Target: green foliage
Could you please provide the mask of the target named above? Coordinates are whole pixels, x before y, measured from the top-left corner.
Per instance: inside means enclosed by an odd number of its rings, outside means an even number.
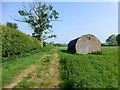
[[[0,61],[1,62],[3,63],[9,61],[17,60],[18,58],[22,58],[33,55],[37,53],[42,52],[40,53],[46,52],[50,54],[52,53],[51,50],[52,49],[54,48],[52,47],[45,47],[37,50],[33,50],[29,52],[18,55],[16,55],[8,57],[2,57],[2,59]]]
[[[49,53],[50,52],[52,48],[55,48],[53,47],[45,47],[39,50],[42,52],[48,52]]]
[[[18,27],[16,23],[7,22],[6,25],[7,26],[14,29],[17,29]]]
[[[2,32],[2,55],[3,57],[7,57],[13,55],[17,55],[21,54],[34,50],[39,49],[41,48],[41,44],[36,38],[30,37],[15,29],[10,28],[5,26],[0,26],[0,28]]]
[[[118,48],[116,47],[104,47],[103,46],[102,51],[103,49],[102,54],[98,55],[90,54],[84,55],[80,55],[72,54],[65,52],[66,48],[59,48],[60,59],[61,69],[61,78],[63,79],[63,83],[60,86],[63,88],[118,88]]]
[[[54,47],[54,45],[46,42],[43,42],[43,47]]]
[[[43,60],[43,62],[50,62],[51,56],[46,56]]]
[[[36,75],[37,78],[41,78],[41,74],[40,73]]]
[[[43,87],[49,86],[51,83],[52,82],[42,82],[40,85]]]
[[[34,74],[30,73],[28,75],[24,77],[24,80],[28,80],[33,77],[31,76]]]
[[[53,46],[60,47],[67,47],[67,44],[56,43],[52,45],[55,45]]]
[[[120,35],[119,33],[116,37],[117,42],[120,47]]]
[[[106,38],[106,41],[107,45],[112,45],[116,46],[117,44],[116,35],[112,34],[114,35],[109,36],[107,40]]]
[[[38,38],[40,41],[47,40],[45,39],[56,37],[56,35],[45,36],[53,31],[51,30],[52,26],[50,23],[53,21],[57,21],[59,13],[55,10],[54,10],[52,5],[48,4],[50,5],[48,5],[42,2],[33,2],[32,4],[28,6],[24,6],[23,9],[18,11],[19,14],[23,17],[22,20],[16,20],[18,21],[27,23],[34,31],[37,35],[37,37],[40,37]]]

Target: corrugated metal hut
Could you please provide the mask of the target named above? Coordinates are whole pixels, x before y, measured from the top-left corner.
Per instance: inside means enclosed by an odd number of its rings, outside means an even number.
[[[82,35],[84,36],[75,39],[69,42],[68,47],[68,51],[71,53],[81,54],[96,53],[101,52],[101,44],[99,40],[94,36],[90,34],[86,34],[88,35]]]

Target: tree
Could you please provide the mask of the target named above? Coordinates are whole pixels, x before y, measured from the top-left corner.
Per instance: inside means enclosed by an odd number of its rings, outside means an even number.
[[[119,33],[116,37],[117,42],[120,47],[120,35]]]
[[[17,29],[18,27],[16,23],[8,22],[7,21],[6,26],[13,28],[13,29]]]
[[[106,40],[107,45],[117,45],[116,35],[112,34],[114,35],[109,36],[107,40],[106,38]]]
[[[42,2],[32,2],[34,3],[30,4],[31,5],[27,7],[24,5],[22,9],[23,10],[19,10],[18,13],[23,17],[22,20],[16,20],[18,21],[27,23],[34,31],[36,36],[39,40],[41,42],[42,42],[47,39],[50,38],[56,37],[56,35],[52,35],[46,36],[50,33],[54,31],[50,30],[52,29],[52,25],[50,23],[53,21],[57,21],[59,14],[56,10],[53,9],[53,6],[47,4]]]

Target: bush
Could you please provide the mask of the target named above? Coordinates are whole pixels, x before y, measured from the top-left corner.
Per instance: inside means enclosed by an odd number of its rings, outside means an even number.
[[[46,42],[43,42],[43,47],[54,47],[54,45]]]
[[[2,35],[2,55],[3,57],[7,57],[13,55],[17,55],[22,54],[28,52],[32,50],[40,49],[41,48],[41,44],[36,38],[28,36],[25,34],[15,29],[13,29],[9,27],[4,26],[0,26],[0,28],[2,32],[1,31]]]

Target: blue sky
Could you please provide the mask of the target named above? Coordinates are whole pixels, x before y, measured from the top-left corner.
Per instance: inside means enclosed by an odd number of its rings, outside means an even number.
[[[52,39],[46,40],[49,42],[53,41],[57,43],[66,43],[66,44],[71,40],[81,36],[85,34],[92,34],[96,36],[102,43],[105,42],[106,38],[112,34],[117,34],[118,32],[118,3],[116,2],[52,2],[54,3],[50,3],[53,5],[54,9],[58,11],[60,15],[59,16],[61,21],[56,22],[52,22],[53,28],[53,34],[55,34],[57,35],[57,39]],[[19,22],[17,22],[13,19],[19,19],[21,18],[19,14],[18,15],[18,10],[20,10],[22,8],[23,4],[22,2],[5,2],[3,3],[2,4],[2,24],[4,24],[9,21],[10,22],[17,23],[19,28],[18,29],[24,33],[28,34],[32,35],[30,34],[34,31],[29,28],[27,24]]]

